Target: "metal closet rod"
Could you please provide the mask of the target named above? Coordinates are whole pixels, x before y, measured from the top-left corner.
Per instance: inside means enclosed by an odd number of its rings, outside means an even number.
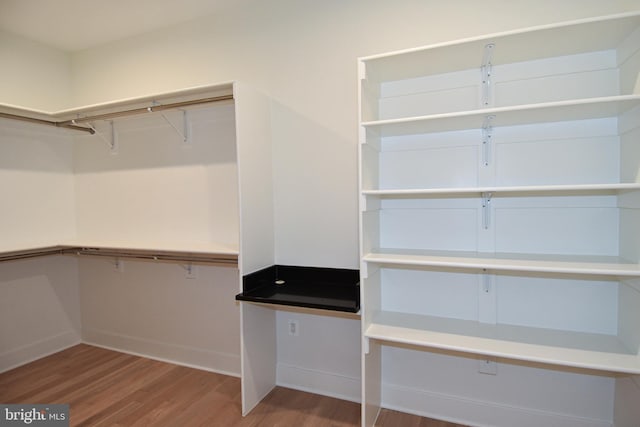
[[[122,259],[135,259],[170,262],[178,262],[227,266],[237,266],[238,256],[233,254],[215,253],[194,253],[186,251],[157,250],[147,249],[99,248],[60,245],[54,246],[6,252],[0,252],[0,262],[17,260],[52,255],[67,255],[107,257]]]
[[[34,118],[23,116],[0,112],[0,117],[15,120],[57,127],[65,128],[87,132],[91,134],[96,132],[92,129],[79,126],[72,123],[58,122],[41,119]]]
[[[0,117],[15,120],[57,127],[70,129],[87,132],[91,134],[95,133],[94,129],[77,125],[80,123],[89,122],[97,120],[106,120],[121,117],[180,108],[190,106],[218,102],[232,100],[234,99],[233,95],[223,95],[221,96],[211,97],[173,103],[156,105],[121,111],[90,116],[80,117],[75,119],[58,122],[6,113],[0,112]]]
[[[116,118],[147,113],[156,112],[172,109],[176,109],[189,106],[211,103],[232,100],[234,99],[233,95],[223,95],[219,96],[192,100],[165,104],[161,104],[127,110],[113,112],[90,116],[80,117],[75,119],[59,122],[60,126],[68,126],[75,125],[78,123],[89,122],[97,120],[108,120]]]

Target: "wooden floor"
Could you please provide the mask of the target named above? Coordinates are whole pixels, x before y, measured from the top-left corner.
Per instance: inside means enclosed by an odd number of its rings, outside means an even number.
[[[309,426],[358,427],[360,420],[360,404],[288,389],[277,387],[246,417],[241,417],[240,379],[234,377],[183,367],[82,344],[7,372],[0,374],[0,403],[70,403],[70,426],[186,426],[292,427]],[[460,427],[459,425],[436,421],[392,411],[382,410],[376,426],[429,427]]]

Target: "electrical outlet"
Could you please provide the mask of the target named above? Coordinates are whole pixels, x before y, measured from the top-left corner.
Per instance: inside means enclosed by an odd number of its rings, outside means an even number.
[[[486,358],[478,360],[478,372],[482,374],[493,375],[497,375],[497,362],[495,358]]]
[[[288,334],[291,336],[298,336],[299,334],[299,324],[297,320],[293,320],[291,319],[289,320],[288,321]]]

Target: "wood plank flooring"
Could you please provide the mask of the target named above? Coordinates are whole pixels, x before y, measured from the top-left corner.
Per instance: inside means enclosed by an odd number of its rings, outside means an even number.
[[[0,403],[70,403],[70,426],[116,426],[121,427],[154,426],[287,427],[358,427],[360,422],[360,404],[284,388],[277,387],[246,417],[241,416],[240,380],[234,377],[198,370],[81,344],[7,372],[0,374]],[[380,427],[462,427],[457,425],[387,410],[382,410],[376,425]]]

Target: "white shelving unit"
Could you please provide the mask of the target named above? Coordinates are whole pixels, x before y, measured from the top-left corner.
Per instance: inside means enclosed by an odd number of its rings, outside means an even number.
[[[363,338],[363,426],[373,426],[382,403],[383,374],[382,351],[387,346],[411,346],[425,351],[444,350],[458,352],[474,357],[499,357],[518,363],[535,363],[559,369],[594,370],[625,378],[640,374],[640,95],[640,14],[631,13],[497,34],[363,58],[359,60],[360,138],[361,273]],[[611,425],[629,427],[635,422],[615,415]]]

